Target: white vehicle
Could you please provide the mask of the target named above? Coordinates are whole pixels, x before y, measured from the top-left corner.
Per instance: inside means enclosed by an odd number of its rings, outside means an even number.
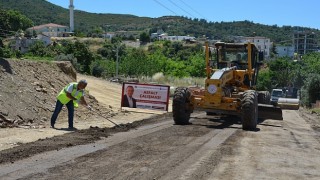
[[[271,93],[271,97],[270,102],[272,105],[280,107],[282,109],[287,109],[298,110],[299,108],[300,100],[299,102],[299,97],[297,97],[297,91],[293,91],[293,89],[288,89],[288,88],[284,90],[282,89],[273,89]]]
[[[284,94],[282,89],[272,89],[270,103],[274,105],[277,105],[278,101],[279,98],[284,97]]]

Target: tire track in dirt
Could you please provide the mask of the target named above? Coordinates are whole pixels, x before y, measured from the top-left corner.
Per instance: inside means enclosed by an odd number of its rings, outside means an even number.
[[[171,121],[163,122],[151,125],[147,125],[132,131],[116,134],[109,138],[102,140],[98,141],[94,143],[67,148],[57,151],[52,151],[37,155],[33,156],[33,157],[18,161],[13,164],[0,165],[0,179],[15,179],[22,178],[31,174],[44,172],[48,169],[67,162],[79,157],[104,149],[106,149],[111,146],[121,143],[125,141],[129,141],[132,139],[167,128],[173,125]]]
[[[148,126],[144,126],[138,129],[144,134],[139,134],[139,130],[133,130],[126,135],[123,133],[116,134],[104,142],[108,142],[107,147],[95,152],[84,155],[66,162],[51,168],[47,168],[36,174],[31,174],[28,176],[23,176],[23,179],[60,179],[74,177],[80,177],[84,179],[156,179],[171,179],[173,177],[194,179],[194,175],[202,174],[201,169],[209,170],[206,167],[207,162],[217,164],[222,151],[220,147],[222,143],[232,135],[238,128],[214,129],[214,127],[221,127],[220,123],[208,121],[210,119],[201,117],[197,118],[196,114],[197,121],[195,124],[187,126],[173,126],[172,118],[168,118],[163,122],[166,127]],[[114,141],[117,143],[112,145],[110,141]],[[183,171],[178,170],[183,168]],[[10,173],[11,176],[15,173]]]
[[[200,178],[196,176],[200,174],[201,173],[198,173],[204,170],[210,163],[210,165],[217,164],[219,159],[221,158],[221,153],[219,150],[221,144],[223,143],[236,132],[237,129],[224,129],[222,130],[219,129],[212,131],[205,136],[201,137],[201,139],[206,138],[208,138],[205,144],[202,144],[198,142],[194,142],[194,144],[202,145],[201,146],[201,148],[199,149],[193,154],[188,158],[184,160],[181,164],[164,177],[161,178],[163,179],[178,179],[182,180],[193,179],[198,179]],[[174,173],[176,174],[172,174],[172,172]]]
[[[283,110],[283,121],[280,121],[268,119],[259,124],[260,131],[256,132],[238,131],[236,141],[229,142],[232,147],[232,151],[229,156],[224,156],[218,166],[213,169],[212,175],[208,179],[320,179],[320,164],[319,149],[320,145],[317,139],[317,134],[313,131],[308,123],[298,115],[297,111],[287,110]]]

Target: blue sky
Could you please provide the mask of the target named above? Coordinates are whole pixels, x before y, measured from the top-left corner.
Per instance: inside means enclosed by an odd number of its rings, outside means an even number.
[[[284,26],[282,25],[300,26],[320,29],[320,0],[263,0],[265,1],[257,0],[179,0],[74,0],[75,9],[95,13],[131,14],[138,16],[155,17],[159,17],[167,15],[174,15],[185,16],[193,18],[202,18],[214,22],[227,22],[247,20],[262,24]],[[52,3],[68,9],[69,4],[69,0],[46,0]]]

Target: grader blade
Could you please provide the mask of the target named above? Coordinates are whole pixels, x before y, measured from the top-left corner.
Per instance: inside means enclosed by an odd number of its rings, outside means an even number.
[[[264,104],[259,104],[258,107],[258,118],[263,119],[270,119],[279,120],[283,120],[282,111],[280,107],[276,107],[276,106]]]

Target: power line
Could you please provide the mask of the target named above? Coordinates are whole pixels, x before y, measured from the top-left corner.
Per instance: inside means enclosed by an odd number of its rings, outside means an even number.
[[[182,0],[178,0],[181,2],[193,11],[199,15],[204,19],[206,19],[204,16],[194,9],[189,5]]]
[[[154,1],[166,9],[178,16],[178,14],[173,11],[158,1],[156,0],[154,0]]]
[[[194,16],[190,13],[185,10],[179,6],[171,0],[167,0],[170,2],[175,6],[179,8],[181,10],[188,14],[192,17],[196,17]]]

